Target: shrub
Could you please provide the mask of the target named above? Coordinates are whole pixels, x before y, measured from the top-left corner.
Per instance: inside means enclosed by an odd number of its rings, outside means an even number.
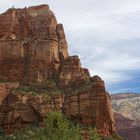
[[[27,126],[19,131],[15,132],[14,134],[8,135],[0,135],[0,140],[83,140],[83,138],[81,134],[81,128],[77,125],[74,124],[63,115],[62,113],[58,112],[50,112],[47,117],[44,121],[44,127],[40,127],[38,124],[34,125]],[[122,140],[119,136],[115,135],[111,136],[113,137],[108,137],[102,138],[98,135],[97,130],[94,128],[89,128],[89,140]]]
[[[52,112],[50,113],[49,113],[47,118],[45,120],[45,127],[40,127],[37,125],[28,126],[24,128],[19,131],[18,131],[11,135],[3,136],[0,137],[0,140],[82,140],[82,137],[80,133],[80,127],[78,126],[73,125],[68,119],[66,119],[62,113],[56,112]]]
[[[96,128],[89,128],[89,134],[90,140],[101,140],[101,139],[97,132]]]

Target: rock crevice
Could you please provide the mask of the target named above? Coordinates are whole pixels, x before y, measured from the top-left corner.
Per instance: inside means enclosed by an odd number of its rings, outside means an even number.
[[[8,133],[12,132],[22,127],[26,124],[41,122],[45,116],[47,116],[48,112],[56,110],[64,113],[69,118],[77,123],[81,123],[84,127],[91,126],[96,127],[101,135],[106,136],[115,133],[115,124],[114,117],[111,106],[111,100],[105,88],[104,81],[98,76],[90,76],[88,69],[82,68],[80,60],[78,56],[69,56],[67,43],[62,23],[58,24],[54,14],[50,9],[48,5],[42,5],[21,9],[15,9],[13,8],[0,15],[0,83],[0,126]],[[25,95],[20,94],[21,90],[27,91],[26,87],[31,87],[34,86],[37,90],[37,95],[35,96],[28,94],[29,90]],[[13,92],[13,90],[19,90],[18,94]],[[17,87],[22,88],[22,90],[17,89]],[[54,92],[58,94],[52,94]]]

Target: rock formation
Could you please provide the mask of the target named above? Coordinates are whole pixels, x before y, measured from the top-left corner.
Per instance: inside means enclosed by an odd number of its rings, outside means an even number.
[[[38,123],[44,120],[42,119],[51,111],[60,111],[62,106],[63,99],[63,95],[61,94],[53,96],[46,95],[42,96],[38,96],[22,95],[17,95],[10,93],[6,93],[2,92],[4,93],[0,93],[0,125],[4,132],[9,133],[11,133],[18,129],[23,127],[28,124],[34,123]]]
[[[115,124],[114,117],[111,106],[111,100],[108,93],[106,92],[104,83],[99,76],[90,77],[88,69],[81,67],[80,59],[76,56],[69,56],[67,48],[68,48],[63,27],[62,24],[58,24],[53,12],[50,10],[48,5],[42,5],[21,9],[15,9],[13,8],[0,15],[0,82],[3,84],[0,84],[0,125],[7,132],[11,132],[29,123],[41,122],[48,112],[56,110],[61,111],[69,118],[78,123],[81,123],[84,127],[91,126],[96,127],[99,133],[104,136],[107,136],[115,133]],[[23,91],[19,90],[18,95],[15,91],[19,88],[25,88],[33,86],[36,88],[37,95],[35,96],[31,95],[29,90],[25,95],[19,94]],[[54,90],[58,94],[53,94]]]
[[[112,100],[112,104],[113,108],[115,111],[115,118],[117,126],[117,130],[119,134],[123,137],[127,138],[129,140],[139,140],[140,136],[140,95],[138,94],[123,93],[119,94],[115,94],[111,95]]]
[[[24,82],[28,84],[32,83],[41,82],[48,77],[51,78],[58,69],[61,59],[68,58],[67,44],[62,24],[58,24],[54,15],[52,11],[50,10],[48,5],[43,5],[39,6],[21,9],[10,9],[4,13],[0,15],[0,22],[1,20],[0,27],[0,63],[1,67],[0,72],[0,80],[23,83]]]
[[[139,123],[140,123],[139,121],[125,116],[124,114],[118,113],[116,111],[115,116],[115,118],[117,126],[117,130],[120,136],[127,139],[128,140],[139,140],[140,136],[140,127]]]
[[[84,125],[85,126],[90,126],[95,127],[97,128],[99,133],[104,136],[107,135],[111,135],[114,131],[115,133],[115,124],[113,112],[112,113],[111,107],[109,94],[105,91],[104,83],[99,76],[95,76],[91,79],[90,84],[87,91],[86,86],[82,88],[84,89],[77,92],[79,93],[77,94],[72,95],[70,94],[64,98],[66,99],[65,100],[63,106],[63,113],[71,119],[76,122],[78,122]]]

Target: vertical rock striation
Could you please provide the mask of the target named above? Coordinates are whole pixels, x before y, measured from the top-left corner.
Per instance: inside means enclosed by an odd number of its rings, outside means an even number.
[[[7,12],[0,15],[0,21],[2,21],[0,24],[0,63],[1,67],[0,72],[0,79],[15,82],[24,82],[29,84],[32,83],[41,82],[47,78],[51,78],[58,69],[60,64],[60,60],[68,57],[67,44],[65,37],[64,31],[62,25],[57,23],[56,19],[52,11],[50,10],[48,5],[42,5],[40,6],[32,7],[21,9],[9,9]]]
[[[45,116],[47,116],[48,112],[56,110],[61,111],[69,118],[78,123],[81,123],[84,127],[91,126],[96,127],[99,133],[104,136],[110,135],[115,133],[115,123],[110,102],[111,102],[110,98],[107,92],[106,92],[104,83],[99,76],[90,77],[88,69],[82,67],[78,56],[69,56],[68,51],[68,47],[62,23],[58,24],[54,14],[50,9],[48,5],[41,5],[22,9],[16,9],[12,8],[0,15],[0,82],[10,82],[6,84],[0,84],[0,126],[7,132],[11,132],[29,123],[41,122]],[[57,88],[60,93],[56,95],[50,95],[50,92],[43,95],[38,95],[34,97],[30,95],[13,94],[9,89],[18,87],[19,86],[41,86],[40,90],[43,88],[51,91]],[[6,87],[8,87],[8,91],[6,92]]]
[[[111,109],[110,98],[109,94],[106,91],[104,86],[104,82],[102,81],[100,77],[96,76],[95,75],[92,79],[91,77],[90,86],[88,89],[81,91],[78,92],[78,94],[71,95],[66,96],[65,101],[64,99],[63,110],[64,114],[76,122],[78,122],[86,126],[91,127],[89,126],[96,127],[98,131],[100,134],[101,135],[105,136],[113,134],[115,131],[115,124],[114,115]]]

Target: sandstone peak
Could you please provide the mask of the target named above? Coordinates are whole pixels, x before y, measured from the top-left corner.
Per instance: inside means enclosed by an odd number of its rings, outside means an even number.
[[[5,90],[8,84],[9,89],[15,89],[15,91],[6,91],[9,93],[4,96],[0,94],[2,103],[1,101],[0,105],[2,108],[0,111],[0,124],[4,130],[10,132],[22,127],[23,125],[31,123],[40,122],[50,111],[57,110],[62,112],[71,119],[85,126],[96,126],[100,135],[106,136],[115,133],[115,123],[113,114],[111,108],[109,95],[107,94],[103,80],[98,76],[91,77],[87,68],[82,68],[80,60],[78,56],[69,56],[67,43],[63,26],[62,24],[58,24],[55,16],[51,10],[50,10],[48,5],[41,5],[22,9],[17,9],[13,8],[0,15],[0,82],[7,83],[0,87],[0,91]],[[25,95],[16,94],[17,85],[24,90],[24,88],[35,86],[37,94],[36,97]],[[57,94],[50,95],[50,91],[54,90]],[[42,94],[41,91],[45,92],[45,98]],[[26,94],[31,92],[27,92]]]
[[[61,60],[67,58],[68,56],[67,44],[64,31],[62,24],[57,24],[57,21],[52,11],[50,10],[48,5],[40,5],[22,9],[11,9],[4,13],[0,15],[0,21],[2,21],[0,24],[0,62],[1,66],[0,73],[0,79],[9,81],[14,82],[18,82],[22,83],[22,82],[30,84],[33,83],[41,82],[45,79],[53,76],[53,72],[58,70],[60,65]]]

